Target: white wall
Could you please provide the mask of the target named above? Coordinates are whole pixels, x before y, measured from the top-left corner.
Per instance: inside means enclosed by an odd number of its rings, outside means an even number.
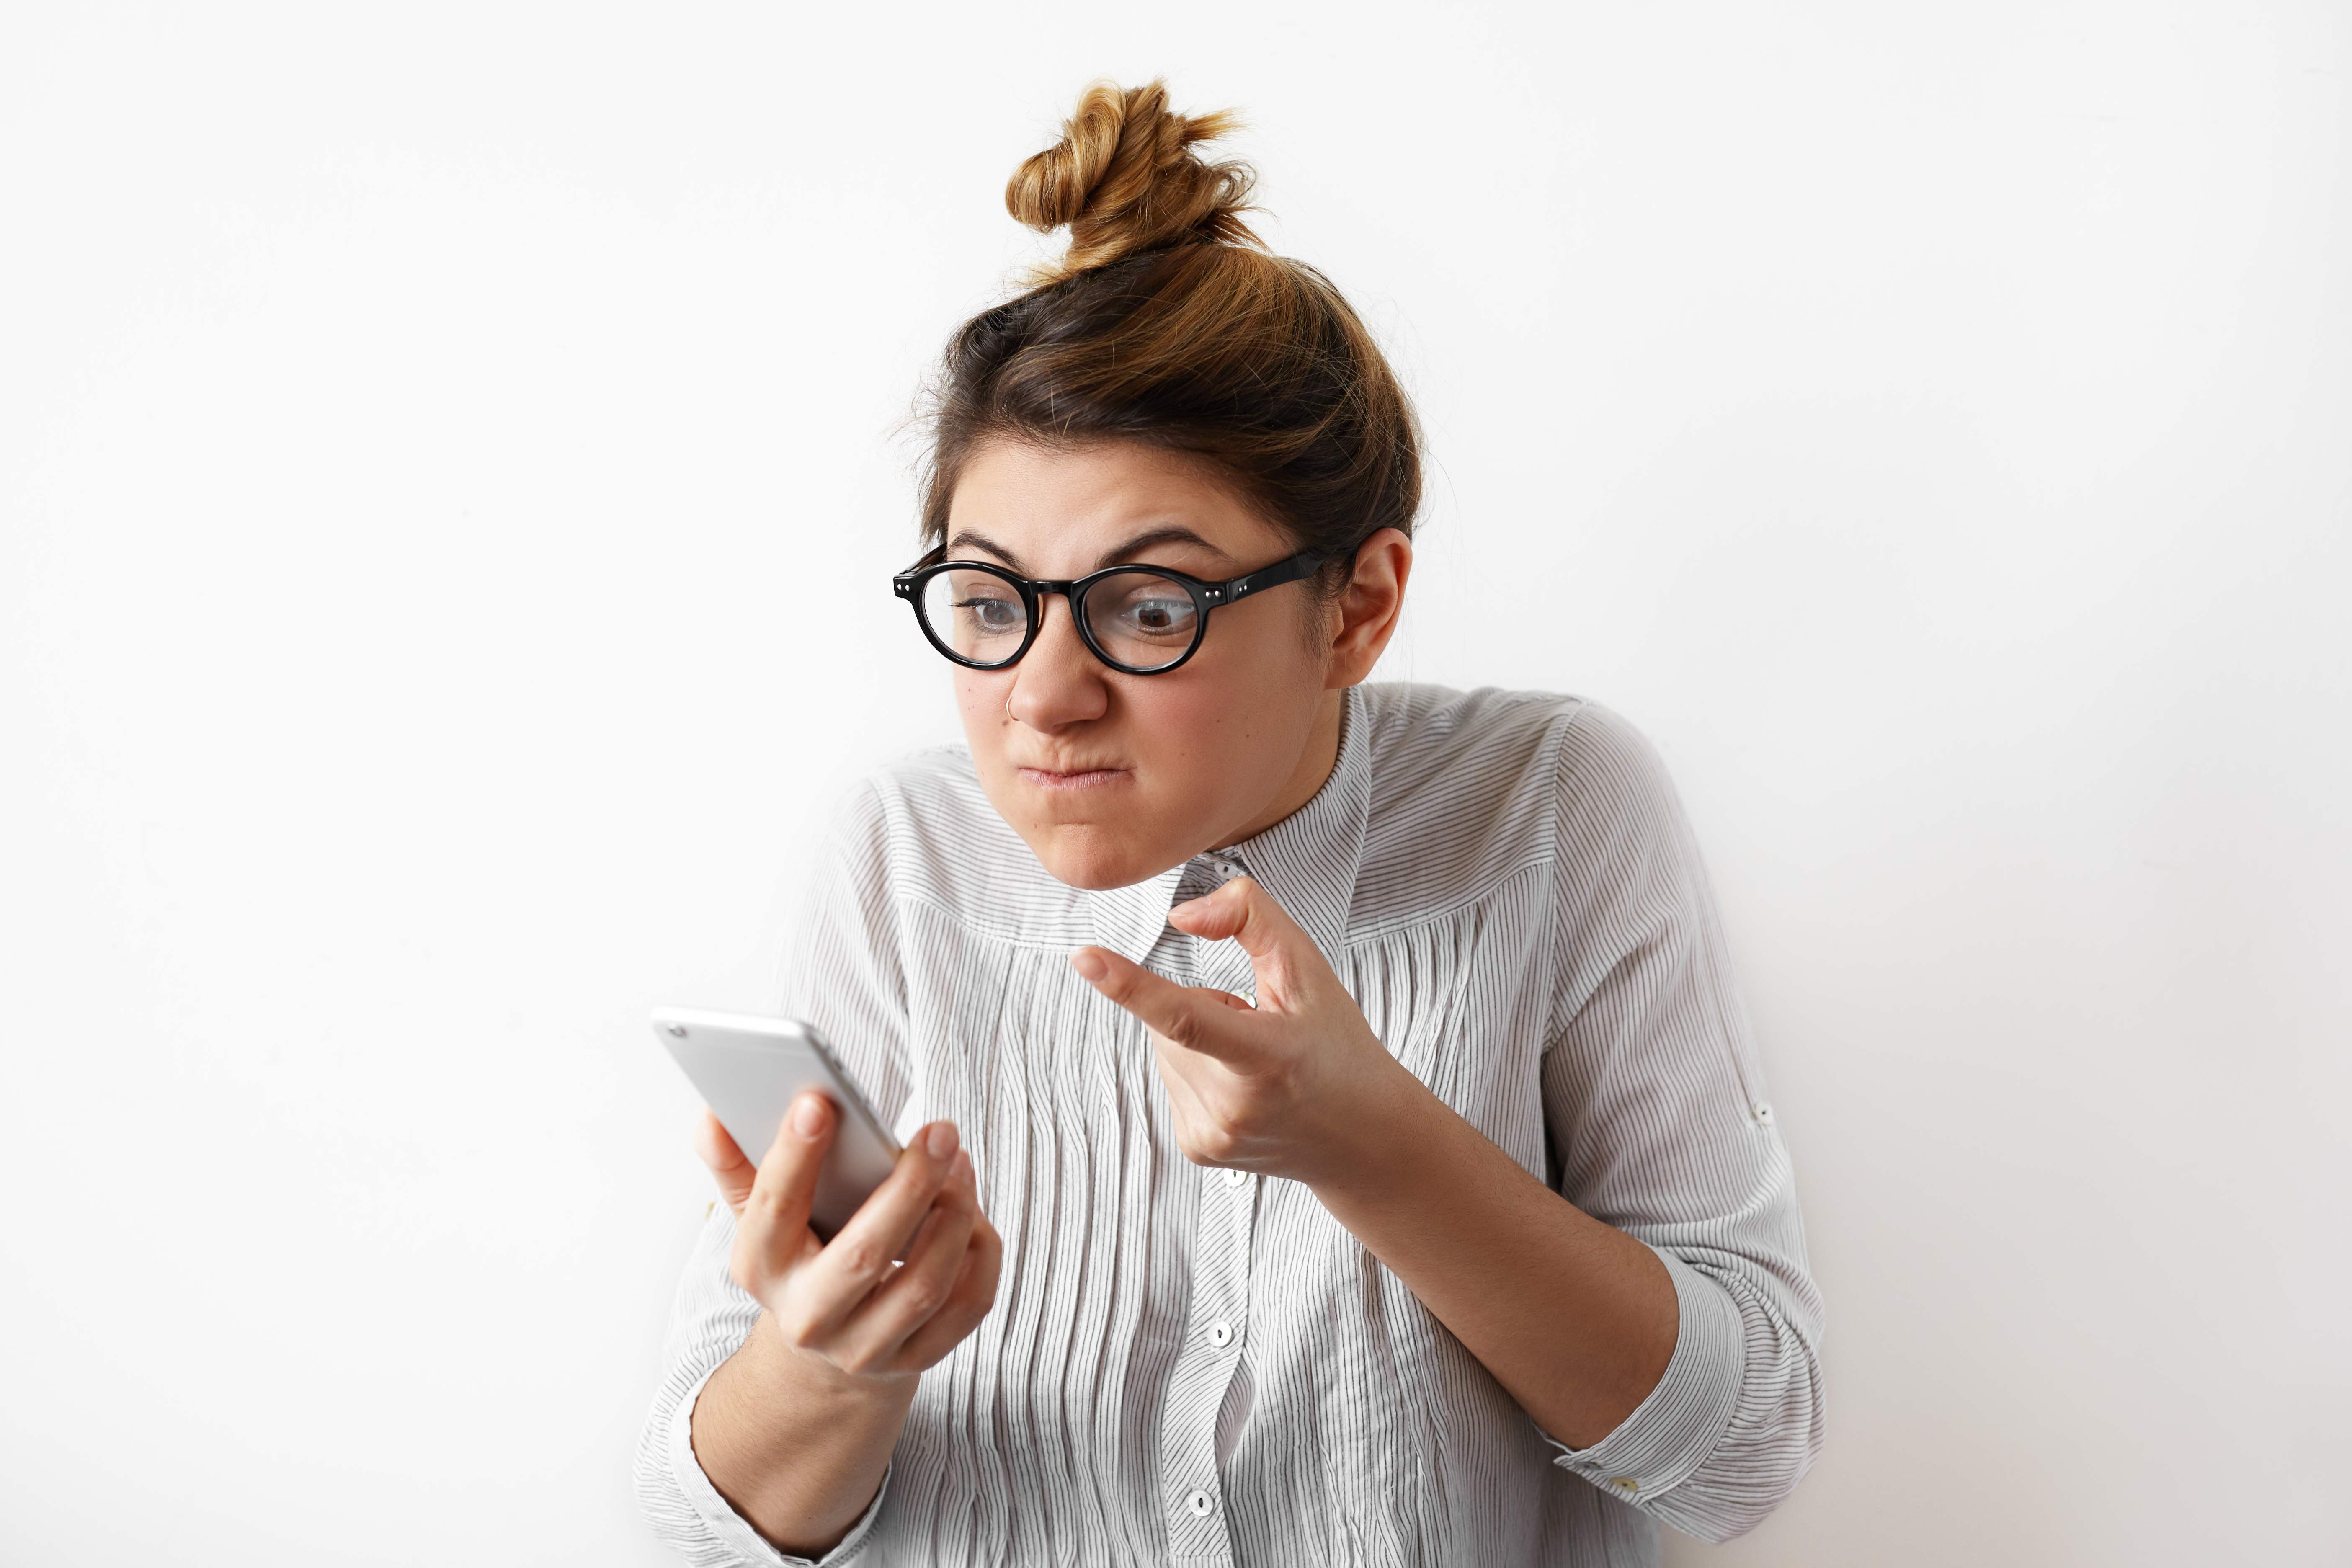
[[[1713,859],[1798,1166],[1831,1313],[1832,1446],[1793,1503],[1730,1549],[1675,1543],[1676,1564],[2322,1564],[2352,1549],[2346,1247],[2352,1182],[2352,13],[2339,4],[2086,5],[1001,7],[10,5],[0,12],[0,1550],[8,1563],[658,1563],[625,1483],[670,1282],[708,1189],[685,1144],[694,1100],[643,1032],[651,1002],[757,1006],[822,810],[863,769],[953,731],[945,677],[883,584],[912,552],[906,453],[889,433],[941,336],[1035,252],[997,193],[1089,76],[1171,74],[1188,106],[1244,106],[1279,247],[1328,268],[1390,341],[1427,416],[1437,482],[1398,677],[1586,691],[1644,725],[1675,768]]]

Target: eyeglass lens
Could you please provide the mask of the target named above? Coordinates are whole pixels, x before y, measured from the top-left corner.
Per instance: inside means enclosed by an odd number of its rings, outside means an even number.
[[[1028,633],[1025,602],[1012,584],[986,571],[952,568],[931,574],[921,585],[918,606],[934,637],[959,658],[982,665],[1002,664],[1018,654]]]
[[[1197,639],[1199,613],[1189,590],[1181,582],[1147,571],[1126,571],[1096,581],[1083,594],[1087,628],[1097,649],[1111,662],[1142,671],[1164,668],[1182,659]],[[985,571],[951,567],[926,580],[917,603],[933,634],[959,657],[982,666],[1003,664],[1018,655],[1029,630],[1026,605],[1013,584]]]
[[[1113,663],[1147,669],[1175,663],[1192,647],[1196,633],[1197,610],[1189,591],[1180,583],[1150,573],[1121,573],[1094,584],[1085,594],[1085,616],[1095,643]]]

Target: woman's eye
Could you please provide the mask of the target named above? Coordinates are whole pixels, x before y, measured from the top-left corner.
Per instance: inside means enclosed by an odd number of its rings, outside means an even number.
[[[1150,634],[1164,634],[1182,629],[1189,620],[1192,608],[1189,600],[1151,599],[1130,603],[1122,613],[1122,616],[1135,631]]]
[[[996,598],[981,598],[958,602],[956,606],[979,630],[994,633],[1019,631],[1023,623],[1022,608],[1018,602]]]

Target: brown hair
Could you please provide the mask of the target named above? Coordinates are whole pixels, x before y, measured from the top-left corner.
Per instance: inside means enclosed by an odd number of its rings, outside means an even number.
[[[1307,264],[1270,254],[1241,219],[1255,175],[1241,163],[1205,163],[1191,148],[1235,128],[1231,113],[1186,118],[1169,110],[1163,83],[1129,89],[1101,82],[1087,89],[1058,144],[1024,161],[1007,185],[1012,216],[1041,231],[1068,226],[1071,244],[1059,265],[1040,268],[1030,290],[969,321],[950,340],[931,399],[932,449],[924,478],[923,538],[942,542],[956,479],[982,441],[1009,438],[1055,447],[1125,438],[1200,457],[1214,466],[1264,516],[1336,563],[1322,582],[1336,588],[1356,547],[1383,527],[1411,532],[1421,496],[1417,426],[1408,401],[1369,331],[1326,277]]]

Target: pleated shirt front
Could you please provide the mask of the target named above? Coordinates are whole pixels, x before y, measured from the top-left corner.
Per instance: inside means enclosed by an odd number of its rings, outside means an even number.
[[[881,1497],[825,1563],[1610,1565],[1655,1563],[1658,1521],[1716,1540],[1749,1526],[1791,1489],[1820,1445],[1819,1300],[1808,1274],[1793,1183],[1695,846],[1655,756],[1620,719],[1574,698],[1398,685],[1351,689],[1335,772],[1308,805],[1262,835],[1127,889],[1089,893],[1056,882],[988,803],[961,747],[918,755],[866,783],[840,815],[788,966],[783,1011],[818,1024],[877,1110],[904,1133],[935,1117],[957,1122],[1005,1255],[997,1302],[974,1333],[922,1379]],[[1575,1452],[1549,1440],[1417,1299],[1297,1183],[1196,1166],[1181,1153],[1145,1030],[1069,969],[1076,947],[1103,944],[1180,983],[1250,993],[1247,955],[1169,927],[1171,905],[1245,871],[1311,936],[1399,1061],[1527,1170],[1659,1253],[1678,1292],[1680,1336],[1659,1387],[1603,1441]],[[730,1509],[694,1461],[689,1413],[705,1380],[739,1346],[760,1310],[727,1276],[732,1219],[719,1205],[688,1264],[637,1472],[655,1529],[696,1564],[791,1563]],[[1560,1301],[1558,1332],[1579,1333],[1575,1301]]]

